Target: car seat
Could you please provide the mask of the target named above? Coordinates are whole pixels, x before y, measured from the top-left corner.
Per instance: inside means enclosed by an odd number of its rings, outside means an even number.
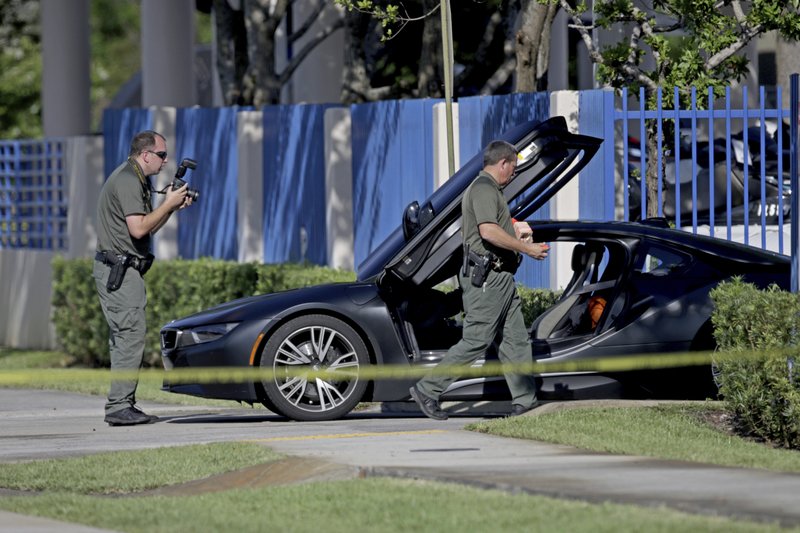
[[[588,243],[576,245],[573,251],[571,266],[574,274],[567,285],[561,298],[558,303],[540,315],[531,326],[531,333],[533,338],[547,338],[555,335],[556,330],[562,332],[557,336],[564,336],[570,334],[577,325],[576,319],[586,311],[585,302],[593,291],[605,288],[604,284],[597,283],[600,263],[603,257],[604,248],[601,244]],[[570,313],[575,308],[580,308],[580,313],[574,311]]]

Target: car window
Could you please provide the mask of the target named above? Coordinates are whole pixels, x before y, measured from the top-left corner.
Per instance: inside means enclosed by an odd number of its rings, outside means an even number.
[[[681,269],[684,265],[688,263],[688,256],[680,254],[657,247],[650,246],[641,256],[635,269],[638,273],[653,276],[663,276]]]

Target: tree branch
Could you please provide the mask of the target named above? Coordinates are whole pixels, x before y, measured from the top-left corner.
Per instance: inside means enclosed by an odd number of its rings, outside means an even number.
[[[325,8],[326,6],[323,0],[317,0],[317,2],[312,13],[311,12],[300,27],[294,30],[292,34],[288,36],[289,43],[293,44],[296,40],[304,35],[311,27]]]
[[[332,24],[324,28],[306,43],[304,45],[299,52],[294,55],[291,60],[280,74],[278,78],[280,83],[283,84],[287,82],[294,72],[302,62],[313,50],[316,46],[337,30],[344,27],[344,20],[340,18]]]

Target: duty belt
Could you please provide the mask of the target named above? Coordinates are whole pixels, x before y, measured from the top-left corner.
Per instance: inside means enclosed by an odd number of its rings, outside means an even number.
[[[98,251],[95,256],[95,260],[99,261],[109,266],[113,266],[118,263],[122,262],[127,266],[133,268],[143,275],[148,271],[152,264],[153,260],[153,256],[149,254],[147,258],[141,258],[137,256],[129,254],[115,254],[109,251]]]

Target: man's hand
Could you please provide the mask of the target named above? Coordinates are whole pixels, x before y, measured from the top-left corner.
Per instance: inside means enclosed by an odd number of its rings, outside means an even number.
[[[168,187],[166,193],[166,197],[164,201],[165,206],[172,212],[189,206],[192,202],[191,198],[187,196],[188,188],[188,184],[185,184],[180,188],[174,191],[171,186]]]
[[[188,184],[176,190],[172,190],[171,186],[167,188],[166,197],[156,209],[146,215],[140,214],[128,215],[126,218],[128,229],[132,237],[140,239],[159,230],[167,221],[172,213],[177,210],[185,208],[192,204],[191,198],[187,196],[188,188]]]
[[[528,223],[523,221],[514,221],[514,230],[517,238],[525,242],[529,243],[533,242],[533,233],[532,229]]]
[[[525,249],[522,253],[534,259],[541,260],[547,257],[549,249],[549,245],[545,243],[539,243],[525,242]]]
[[[480,237],[496,246],[524,254],[535,259],[543,259],[548,256],[549,245],[542,243],[535,243],[521,240],[512,236],[495,223],[483,223],[478,226]],[[524,223],[515,223],[515,233],[517,224],[525,224],[530,232],[530,225]],[[527,237],[532,240],[532,233]]]

